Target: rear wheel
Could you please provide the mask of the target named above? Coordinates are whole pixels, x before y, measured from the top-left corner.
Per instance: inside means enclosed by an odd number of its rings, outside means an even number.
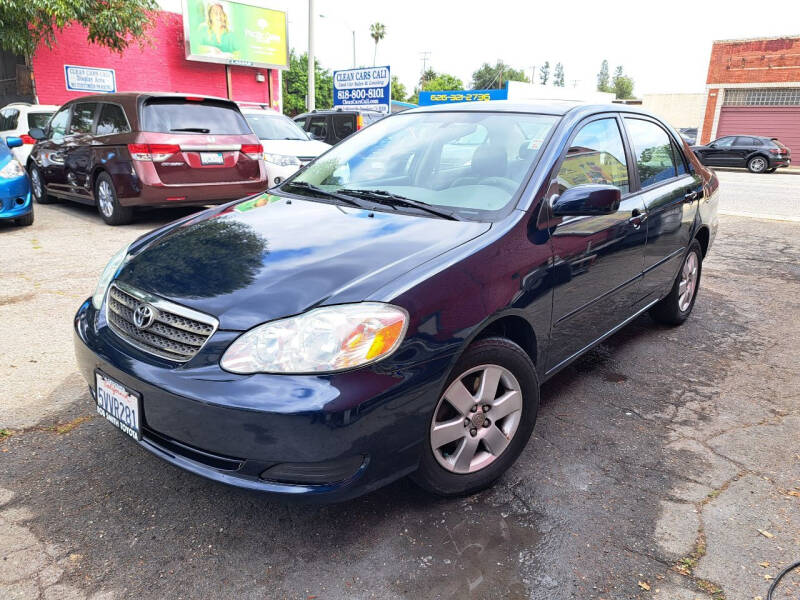
[[[99,175],[95,184],[95,197],[100,215],[107,224],[116,226],[130,223],[133,216],[133,209],[130,207],[125,207],[119,204],[113,181],[107,173],[104,172]]]
[[[702,250],[697,239],[693,240],[685,257],[681,269],[676,278],[670,293],[650,309],[650,314],[653,319],[659,322],[671,325],[679,325],[687,319],[693,308],[699,286],[702,267]]]
[[[31,165],[29,172],[31,183],[31,188],[33,196],[36,202],[40,204],[45,204],[52,203],[53,201],[52,197],[47,194],[45,184],[40,170],[35,165]]]
[[[486,338],[473,343],[459,360],[432,415],[418,470],[412,477],[421,487],[439,495],[455,496],[473,493],[489,486],[513,464],[529,440],[536,420],[539,400],[539,387],[534,366],[527,354],[516,344],[504,338]]]
[[[753,173],[761,173],[766,171],[768,167],[768,162],[764,157],[760,156],[755,156],[748,161],[747,166],[748,170]]]

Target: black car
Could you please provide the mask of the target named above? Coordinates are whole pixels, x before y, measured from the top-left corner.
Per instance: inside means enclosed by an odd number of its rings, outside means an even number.
[[[308,132],[311,138],[333,145],[366,126],[386,116],[374,110],[344,109],[334,109],[332,110],[323,110],[304,113],[294,117],[294,121],[303,129]]]
[[[773,173],[777,168],[790,166],[791,160],[791,151],[776,138],[747,135],[722,137],[704,146],[692,146],[693,151],[704,165],[710,166],[747,168],[751,173]]]
[[[678,131],[679,135],[691,146],[696,144],[698,132],[698,128],[679,128]]]

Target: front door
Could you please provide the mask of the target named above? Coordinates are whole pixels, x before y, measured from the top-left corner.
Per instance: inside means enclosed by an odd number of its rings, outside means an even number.
[[[549,201],[566,189],[585,184],[611,184],[621,189],[622,199],[617,211],[608,215],[558,218],[552,232],[554,294],[550,350],[547,361],[548,370],[554,370],[634,313],[636,301],[641,297],[640,282],[643,265],[645,234],[645,207],[640,196],[631,196],[629,160],[621,132],[621,120],[615,114],[595,116],[582,123],[571,140],[548,192]]]
[[[703,149],[702,153],[703,157],[703,163],[712,166],[735,166],[735,160],[731,150],[736,137],[730,136],[716,140]]]
[[[36,146],[37,161],[44,184],[48,192],[57,194],[67,192],[67,183],[64,168],[65,147],[67,142],[67,132],[71,110],[71,106],[66,106],[55,114],[48,125],[47,129],[48,139],[39,142]]]

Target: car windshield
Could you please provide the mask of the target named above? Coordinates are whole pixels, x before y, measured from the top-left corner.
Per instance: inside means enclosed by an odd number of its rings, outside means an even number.
[[[300,182],[324,191],[345,194],[352,190],[379,191],[448,210],[463,218],[483,220],[506,208],[521,185],[542,144],[559,118],[549,115],[503,112],[459,112],[401,113],[381,120],[343,141],[288,182],[282,189],[292,191],[292,183]]]
[[[280,114],[258,113],[245,113],[245,117],[258,138],[264,140],[307,140],[309,139],[305,133],[294,121]]]

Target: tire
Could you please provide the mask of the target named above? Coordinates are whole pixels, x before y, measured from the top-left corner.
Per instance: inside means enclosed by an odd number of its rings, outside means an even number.
[[[658,322],[670,325],[680,325],[686,320],[693,309],[700,283],[702,268],[702,251],[699,243],[695,238],[690,245],[678,274],[671,289],[670,293],[649,310],[651,317]],[[685,295],[685,285],[689,286],[691,280],[691,289],[688,296]]]
[[[34,221],[34,216],[33,205],[31,205],[31,210],[28,214],[23,216],[16,219],[16,223],[20,226],[31,226]]]
[[[768,160],[762,156],[758,155],[749,159],[747,165],[748,170],[752,173],[762,173],[766,171],[768,167]]]
[[[133,208],[120,205],[112,179],[105,171],[99,174],[95,183],[95,200],[97,204],[98,211],[106,224],[114,226],[127,224],[131,222],[133,215]]]
[[[774,173],[777,169],[777,167],[773,167],[773,168],[766,169],[764,172],[768,174]]]
[[[453,369],[430,419],[418,470],[411,477],[421,488],[438,495],[448,497],[467,495],[487,488],[511,466],[527,444],[535,425],[539,401],[539,385],[534,365],[527,354],[516,344],[505,338],[492,337],[479,340],[468,347]],[[480,399],[483,381],[488,381],[487,395]],[[455,404],[451,403],[447,396],[454,399]],[[491,404],[487,411],[482,408]],[[440,443],[452,437],[451,441]]]
[[[32,164],[29,170],[29,174],[31,182],[31,191],[35,201],[39,204],[49,204],[54,201],[53,197],[48,194],[46,190],[44,179],[38,167]]]

